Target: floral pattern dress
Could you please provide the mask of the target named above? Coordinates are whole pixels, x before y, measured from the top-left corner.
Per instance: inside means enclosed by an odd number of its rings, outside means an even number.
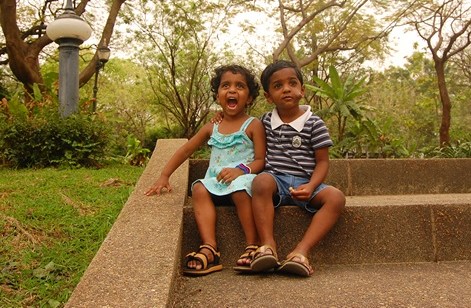
[[[233,168],[242,163],[247,165],[254,160],[254,146],[252,140],[246,135],[245,131],[248,126],[255,117],[250,117],[244,122],[239,131],[225,135],[218,132],[218,124],[214,124],[212,134],[208,143],[211,148],[211,155],[208,169],[205,175],[204,179],[200,179],[191,184],[193,185],[197,182],[201,182],[211,194],[219,196],[229,195],[234,192],[244,190],[251,196],[251,185],[256,174],[244,174],[238,177],[229,184],[218,182],[216,178],[221,170],[228,167]]]

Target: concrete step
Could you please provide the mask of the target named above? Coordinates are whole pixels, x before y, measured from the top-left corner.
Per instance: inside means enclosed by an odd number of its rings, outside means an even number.
[[[448,261],[463,260],[471,260],[471,194],[426,194],[428,195],[372,196],[348,196],[346,209],[336,225],[327,236],[312,252],[309,258],[314,264],[347,264]],[[234,207],[217,207],[217,234],[222,263],[231,268],[245,247],[243,234]],[[278,253],[281,259],[290,251],[301,238],[309,223],[312,216],[298,207],[284,206],[277,210],[275,216],[275,234],[278,246]],[[198,247],[200,241],[194,219],[190,198],[184,210],[182,256]]]
[[[173,299],[168,306],[173,308],[208,307],[331,307],[425,307],[429,308],[462,307],[470,307],[471,299],[471,261],[459,262],[382,264],[317,266],[314,274],[309,278],[302,278],[269,274],[245,275],[237,274],[229,268],[203,277],[178,277]]]
[[[171,177],[173,192],[147,198],[144,194],[160,173],[165,163],[178,148],[185,143],[185,139],[161,139],[157,143],[154,153],[131,195],[96,255],[88,267],[65,307],[244,307],[248,306],[275,307],[290,305],[300,307],[470,307],[471,249],[471,183],[469,177],[471,169],[471,159],[421,160],[333,160],[329,179],[330,183],[342,189],[349,196],[345,213],[332,231],[309,257],[317,270],[313,277],[305,279],[275,275],[260,275],[244,276],[235,274],[231,268],[244,247],[242,232],[233,208],[227,207],[218,208],[218,235],[224,270],[206,277],[190,278],[180,276],[183,255],[200,244],[194,223],[191,205],[188,200],[188,188],[194,178],[201,177],[201,165],[186,161]],[[284,256],[300,238],[310,220],[310,216],[302,210],[284,206],[276,215],[276,236],[278,240],[280,257]],[[465,260],[456,263],[449,260]]]

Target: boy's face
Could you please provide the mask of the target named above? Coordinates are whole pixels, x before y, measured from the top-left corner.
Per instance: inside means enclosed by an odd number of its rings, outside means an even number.
[[[234,74],[230,70],[222,74],[220,84],[218,88],[217,96],[217,100],[223,109],[226,114],[237,114],[245,111],[245,107],[251,102],[250,92],[246,80],[245,76],[239,73]]]
[[[294,69],[292,68],[284,68],[277,71],[270,77],[269,81],[269,85],[268,92],[265,93],[265,96],[268,102],[275,104],[277,108],[286,108],[295,107],[299,106],[299,102],[304,95],[305,90],[303,86],[298,78]]]

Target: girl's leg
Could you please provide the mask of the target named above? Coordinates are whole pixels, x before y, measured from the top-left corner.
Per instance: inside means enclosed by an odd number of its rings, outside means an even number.
[[[277,190],[277,186],[273,176],[263,173],[256,176],[252,184],[252,209],[256,227],[262,245],[269,245],[275,249],[276,249],[276,243],[274,237],[274,217],[275,211],[273,201],[273,195]]]
[[[259,238],[257,233],[252,211],[251,198],[245,191],[237,191],[239,192],[234,192],[231,196],[236,208],[239,220],[241,224],[245,237],[247,245],[255,244],[259,244]]]
[[[192,194],[194,214],[200,237],[203,244],[209,244],[217,250],[216,233],[216,210],[209,192],[202,183],[195,183],[193,187]],[[190,268],[201,269],[202,265],[197,261],[190,261],[186,266]],[[208,262],[210,263],[214,260],[212,253],[208,249],[204,248],[201,252],[208,257]]]

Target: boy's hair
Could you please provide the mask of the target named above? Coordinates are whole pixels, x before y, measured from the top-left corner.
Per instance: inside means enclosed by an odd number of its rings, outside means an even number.
[[[292,62],[284,60],[279,60],[275,62],[268,65],[264,70],[261,75],[261,81],[263,88],[265,92],[268,92],[270,79],[273,74],[278,71],[285,68],[293,68],[302,86],[303,84],[303,78],[301,70]]]
[[[213,94],[213,98],[216,102],[217,98],[218,89],[220,85],[222,76],[225,73],[229,71],[235,74],[240,74],[244,76],[246,80],[249,91],[249,95],[252,99],[252,103],[255,101],[259,94],[260,86],[254,74],[248,69],[242,66],[233,64],[234,65],[225,65],[215,68],[215,74],[212,78],[210,82],[211,88]]]

